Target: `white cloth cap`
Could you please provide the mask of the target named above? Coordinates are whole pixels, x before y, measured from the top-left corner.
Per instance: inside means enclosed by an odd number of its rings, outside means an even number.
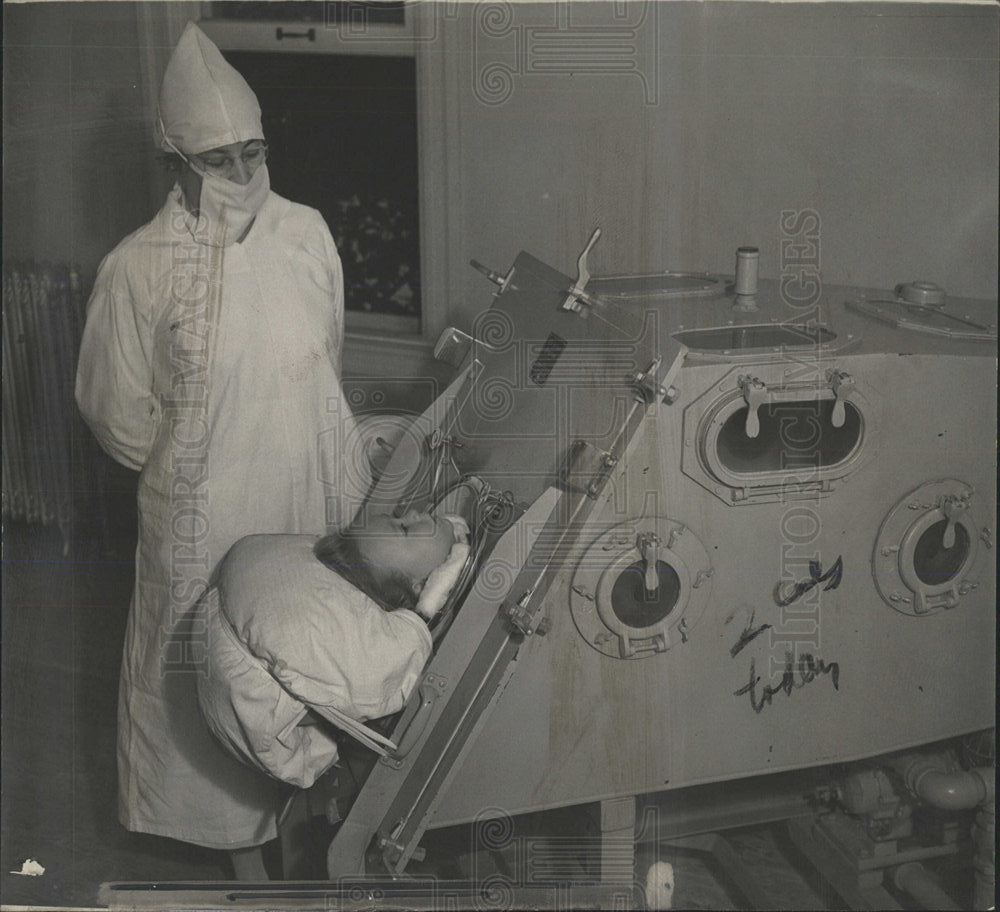
[[[188,22],[167,66],[160,91],[159,108],[160,147],[165,150],[175,149],[187,154],[195,154],[234,143],[263,138],[260,107],[256,96],[239,72],[227,63],[216,46],[193,22]]]

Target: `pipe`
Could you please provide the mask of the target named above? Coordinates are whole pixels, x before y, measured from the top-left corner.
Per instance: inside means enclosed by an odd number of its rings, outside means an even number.
[[[968,771],[958,770],[945,771],[931,758],[909,756],[902,758],[894,764],[908,786],[921,800],[934,807],[944,810],[964,810],[979,807],[972,831],[975,875],[974,886],[975,908],[982,909],[994,906],[995,900],[995,767],[978,767]]]
[[[951,811],[972,809],[986,801],[994,789],[994,769],[985,767],[966,771],[960,770],[944,771],[933,758],[912,757],[903,760],[899,767],[907,786],[924,802],[938,809]]]
[[[918,903],[920,908],[939,910],[956,910],[960,908],[955,902],[930,876],[921,863],[915,861],[902,864],[893,870],[892,879],[896,887],[910,895]]]
[[[981,804],[972,829],[973,842],[975,847],[974,860],[974,907],[979,910],[993,907],[995,902],[995,781],[991,776],[989,782],[988,795]]]

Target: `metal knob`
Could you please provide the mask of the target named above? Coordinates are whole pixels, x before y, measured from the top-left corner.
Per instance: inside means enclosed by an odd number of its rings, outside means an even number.
[[[925,281],[914,281],[896,285],[895,294],[907,303],[930,307],[942,307],[945,303],[945,290],[936,284]]]

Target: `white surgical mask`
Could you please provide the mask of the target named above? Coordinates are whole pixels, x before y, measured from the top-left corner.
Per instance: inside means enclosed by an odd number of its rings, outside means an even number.
[[[266,200],[270,190],[269,176],[266,164],[259,165],[247,184],[240,184],[225,178],[210,174],[199,167],[167,139],[162,119],[158,119],[165,146],[180,156],[201,179],[201,187],[197,218],[192,217],[192,234],[197,242],[219,247],[227,247],[241,239],[247,231]]]
[[[269,176],[266,164],[261,164],[246,184],[240,184],[230,180],[209,174],[194,167],[202,180],[197,221],[194,226],[193,233],[197,241],[213,246],[228,247],[243,237],[263,205],[270,191]]]

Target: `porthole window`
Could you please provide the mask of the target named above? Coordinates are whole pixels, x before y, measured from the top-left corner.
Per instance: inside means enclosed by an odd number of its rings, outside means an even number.
[[[626,660],[647,659],[663,653],[688,639],[709,600],[714,572],[706,547],[689,527],[664,515],[638,518],[604,530],[589,544],[574,573],[570,590],[571,614],[582,637],[597,651],[610,658]],[[655,561],[655,578],[650,573],[647,561]]]
[[[914,547],[912,560],[915,574],[920,581],[928,586],[936,586],[947,583],[959,575],[969,560],[971,552],[971,543],[969,533],[964,523],[956,521],[953,525],[953,536],[950,546],[946,544],[945,537],[949,523],[945,518],[933,523],[921,533]]]
[[[845,421],[839,428],[832,423],[834,400],[769,402],[758,410],[759,431],[751,438],[746,432],[748,407],[744,405],[724,420],[715,437],[715,455],[721,465],[734,474],[783,471],[796,462],[826,468],[834,466],[846,459],[859,445],[863,425],[860,412],[850,403],[845,404]]]
[[[872,559],[873,575],[876,587],[888,606],[906,614],[922,616],[957,607],[965,597],[987,583],[987,577],[975,568],[981,542],[992,543],[992,532],[982,522],[978,500],[972,486],[958,479],[940,479],[925,483],[905,496],[889,511],[880,528]]]
[[[653,589],[647,589],[646,566],[643,561],[635,561],[620,572],[613,584],[611,594],[611,607],[614,614],[622,623],[631,628],[642,629],[657,624],[668,616],[677,604],[680,596],[680,579],[675,569],[665,561],[657,561],[657,583]]]
[[[791,382],[788,370],[776,365],[759,365],[750,369],[736,368],[685,409],[682,471],[731,505],[765,502],[797,496],[824,496],[832,491],[836,482],[857,469],[863,459],[878,448],[874,445],[878,421],[862,381],[835,367],[815,372],[809,381]]]

